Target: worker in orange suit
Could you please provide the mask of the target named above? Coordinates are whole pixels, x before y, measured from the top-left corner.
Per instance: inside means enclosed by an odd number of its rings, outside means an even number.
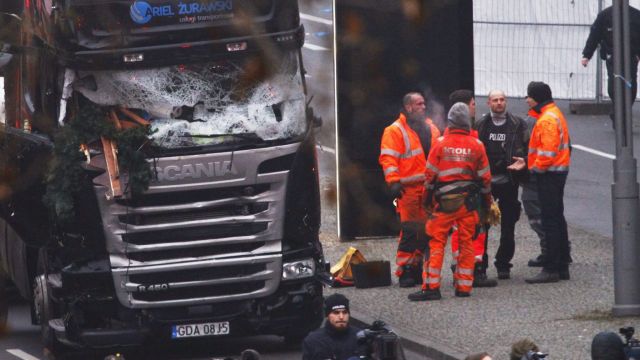
[[[472,289],[474,268],[474,252],[472,239],[476,226],[480,221],[478,211],[479,205],[488,210],[492,204],[491,189],[491,174],[487,156],[483,144],[476,138],[470,136],[470,125],[469,107],[463,103],[455,103],[448,113],[448,133],[437,141],[428,158],[425,176],[425,206],[434,208],[426,226],[426,231],[431,237],[429,244],[430,251],[428,261],[424,266],[423,273],[424,282],[420,291],[408,295],[409,300],[418,301],[437,300],[441,299],[440,287],[444,250],[449,232],[455,223],[458,227],[460,254],[454,275],[455,295],[459,297],[469,297]]]
[[[487,241],[487,234],[484,224],[477,223],[473,238],[473,242],[476,265],[474,275],[474,280],[473,287],[493,287],[497,286],[497,281],[487,277],[485,264],[489,261],[486,253]],[[470,135],[478,139],[478,131],[474,129],[475,125],[476,104],[473,91],[466,89],[459,89],[452,92],[449,96],[450,105],[460,102],[464,103],[468,105],[471,124]],[[450,266],[454,273],[459,255],[457,226],[454,226],[451,236],[452,265]],[[444,133],[447,134],[448,129],[445,129]]]
[[[425,97],[415,91],[404,95],[402,110],[397,120],[385,129],[382,137],[379,161],[384,173],[385,179],[391,194],[397,201],[397,209],[400,217],[401,229],[396,257],[397,273],[400,287],[411,287],[422,282],[422,263],[428,244],[427,237],[425,233],[426,214],[422,206],[426,158],[432,146],[440,135],[439,130],[426,115]]]

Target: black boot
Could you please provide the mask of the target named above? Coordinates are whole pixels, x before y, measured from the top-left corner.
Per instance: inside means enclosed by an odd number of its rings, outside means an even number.
[[[416,282],[414,276],[414,271],[412,266],[410,265],[404,265],[402,269],[402,273],[399,278],[399,285],[401,288],[405,288],[412,287],[416,285]]]
[[[422,301],[441,300],[441,295],[439,287],[438,289],[431,289],[421,290],[417,292],[408,295],[408,299],[412,301]]]
[[[533,277],[525,279],[526,282],[530,284],[547,283],[552,283],[560,281],[559,273],[557,272],[558,271],[554,272],[547,271],[543,269],[540,273]]]
[[[458,297],[469,297],[471,296],[470,292],[463,291],[455,289],[455,296]]]
[[[482,263],[476,263],[475,265],[474,272],[473,287],[495,287],[499,283],[494,279],[489,279],[486,274],[486,270],[482,269]]]

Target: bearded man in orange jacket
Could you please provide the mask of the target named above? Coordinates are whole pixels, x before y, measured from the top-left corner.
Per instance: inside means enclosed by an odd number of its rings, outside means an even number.
[[[397,199],[397,209],[400,216],[401,232],[396,257],[396,274],[399,278],[399,286],[404,287],[411,287],[422,282],[422,264],[428,244],[425,230],[426,214],[422,206],[424,176],[427,156],[432,146],[440,135],[439,130],[426,115],[425,99],[420,93],[412,92],[403,96],[403,108],[397,120],[385,129],[382,138],[379,162],[384,172],[385,180],[393,197]]]

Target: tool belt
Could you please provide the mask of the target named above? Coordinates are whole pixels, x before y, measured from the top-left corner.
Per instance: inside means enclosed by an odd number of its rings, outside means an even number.
[[[468,194],[462,193],[458,194],[449,194],[443,195],[438,199],[439,211],[446,213],[454,213],[464,204]]]
[[[480,203],[480,188],[475,184],[471,184],[459,189],[455,192],[442,194],[436,197],[439,208],[438,210],[445,213],[453,213],[459,210],[461,206],[465,205],[468,211],[478,210]]]

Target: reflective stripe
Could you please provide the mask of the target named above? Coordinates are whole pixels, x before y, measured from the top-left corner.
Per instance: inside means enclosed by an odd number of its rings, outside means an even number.
[[[560,133],[560,139],[559,150],[562,150],[561,146],[565,145],[564,136],[564,131],[560,119],[556,114],[552,112],[548,112],[549,115],[555,119]]]
[[[428,266],[427,271],[429,274],[440,275],[441,271],[442,270],[435,268],[429,267]]]
[[[461,174],[467,174],[471,175],[473,173],[469,170],[464,168],[449,168],[451,169],[444,170],[439,172],[438,175],[441,177],[452,175]]]
[[[418,148],[410,151],[409,152],[399,156],[404,159],[414,157],[414,156],[422,154],[423,152],[422,148]]]
[[[481,177],[487,173],[490,169],[490,166],[488,166],[484,168],[477,171],[477,175]]]
[[[555,157],[556,157],[557,153],[553,151],[549,151],[539,150],[540,149],[536,150],[536,154],[539,156]]]
[[[400,179],[400,183],[406,183],[418,181],[424,181],[425,179],[425,175],[423,174],[416,174],[418,175],[407,176],[409,177],[404,177]]]
[[[392,166],[388,167],[384,172],[384,175],[388,175],[389,173],[396,172],[398,171],[398,167]]]
[[[398,122],[393,122],[395,123],[391,124],[399,128],[402,134],[405,147],[405,150],[404,157],[410,157],[411,151],[411,145],[410,140],[408,134],[402,125]]]
[[[427,278],[426,283],[429,284],[439,284],[440,282],[441,281],[437,278]]]
[[[381,149],[381,151],[380,155],[389,155],[398,158],[402,155],[397,151],[390,149],[388,149],[384,148],[386,149]]]
[[[457,181],[457,182],[443,186],[438,190],[442,193],[446,193],[453,190],[469,185],[473,184],[473,182],[469,181]]]
[[[431,163],[427,162],[427,168],[431,170],[437,174],[439,171],[439,169],[433,165]]]
[[[569,171],[569,167],[567,166],[552,166],[548,168],[548,171],[559,171],[557,172],[564,171]]]
[[[483,255],[476,255],[475,258],[476,263],[479,262],[481,262],[483,259]]]
[[[540,219],[531,219],[531,217],[529,220],[529,224],[536,225],[536,224],[540,224],[542,223]]]
[[[536,149],[534,148],[529,148],[528,151],[529,154],[532,154],[536,152]]]
[[[457,271],[459,274],[466,275],[473,275],[473,269],[458,268]]]
[[[563,143],[565,144],[561,144],[559,148],[559,150],[565,150],[570,149],[570,145],[567,143]]]
[[[567,166],[551,166],[547,168],[547,171],[562,172],[567,172],[569,171],[569,167]],[[538,167],[535,166],[530,169],[531,172],[539,173],[543,173],[546,172]]]
[[[452,254],[453,257],[456,258],[459,256],[460,252],[458,251],[454,251]]]
[[[458,279],[457,282],[458,285],[465,286],[472,286],[473,282],[474,281],[470,280]]]

